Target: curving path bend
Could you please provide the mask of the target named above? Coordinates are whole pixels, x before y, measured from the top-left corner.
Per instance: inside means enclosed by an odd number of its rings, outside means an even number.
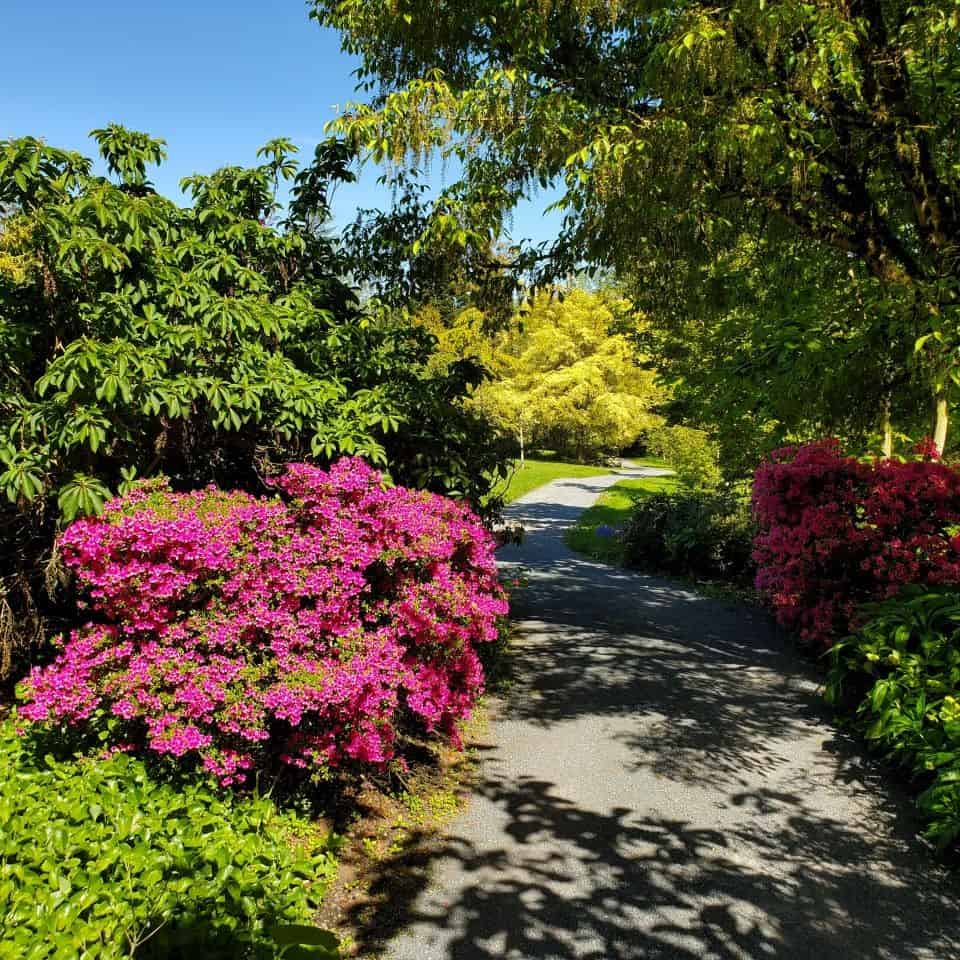
[[[778,636],[762,612],[705,598],[668,581],[591,563],[566,549],[562,533],[603,489],[622,477],[656,472],[636,467],[598,478],[555,481],[511,505],[508,519],[525,523],[525,545],[502,551],[503,566],[525,567],[530,585],[519,598],[515,684],[495,707],[476,793],[465,813],[455,822],[427,887],[413,904],[412,920],[386,952],[390,960],[591,960],[812,958],[826,960],[958,960],[960,953],[959,881],[935,866],[916,839],[912,807],[827,720],[812,673]]]

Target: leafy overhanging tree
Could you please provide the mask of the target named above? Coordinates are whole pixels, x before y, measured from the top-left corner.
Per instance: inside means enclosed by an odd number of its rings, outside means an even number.
[[[898,362],[916,373],[934,396],[934,439],[945,443],[949,393],[957,379],[958,243],[960,236],[958,133],[960,126],[960,8],[954,0],[927,2],[737,0],[727,3],[586,0],[532,4],[495,0],[443,5],[427,0],[382,4],[366,0],[315,0],[314,17],[342,32],[344,47],[358,57],[370,102],[354,106],[337,122],[338,129],[375,159],[401,163],[439,149],[460,159],[467,176],[447,192],[445,215],[466,244],[483,242],[489,230],[502,226],[504,209],[539,186],[562,182],[565,229],[542,265],[540,279],[566,274],[582,261],[628,270],[639,250],[709,256],[719,243],[736,244],[744,222],[768,218],[857,261],[885,288],[889,317],[910,332],[921,363]],[[463,214],[477,197],[488,201],[486,219]]]
[[[0,492],[5,505],[0,507],[0,648],[8,647],[14,619],[36,636],[41,631],[36,605],[39,558],[49,550],[57,519],[98,511],[106,497],[137,476],[165,473],[182,489],[212,482],[258,490],[276,461],[356,453],[389,467],[396,480],[479,500],[503,463],[482,421],[460,402],[483,372],[467,363],[439,374],[426,369],[435,341],[426,331],[396,315],[363,311],[343,278],[340,251],[324,231],[332,186],[350,177],[350,153],[336,141],[320,144],[310,165],[299,173],[290,142],[276,139],[259,151],[263,162],[252,168],[229,167],[184,181],[193,205],[182,208],[154,192],[147,170],[165,157],[163,141],[113,125],[93,132],[110,177],[95,176],[89,159],[29,137],[0,143]],[[276,204],[278,186],[292,180],[292,201],[284,214]]]
[[[361,209],[344,231],[339,241],[344,265],[352,281],[367,295],[394,310],[415,311],[423,306],[441,310],[448,319],[472,305],[482,309],[491,320],[509,320],[518,283],[508,258],[497,252],[492,233],[485,242],[465,243],[465,231],[449,230],[449,222],[442,206],[436,208],[426,195],[428,190],[416,171],[396,170],[382,174],[378,181],[389,188],[394,198],[390,209]],[[473,219],[470,207],[459,211],[466,219]]]
[[[628,296],[657,321],[644,326],[640,341],[667,382],[673,384],[675,399],[668,410],[671,418],[707,427],[719,443],[726,475],[747,477],[770,450],[795,440],[826,436],[841,437],[847,448],[890,455],[921,438],[929,429],[929,400],[912,364],[904,364],[917,334],[884,299],[885,290],[859,262],[788,230],[778,237],[767,230],[761,235],[744,234],[739,243],[705,264],[677,256],[666,271],[657,259],[637,263],[622,285]]]

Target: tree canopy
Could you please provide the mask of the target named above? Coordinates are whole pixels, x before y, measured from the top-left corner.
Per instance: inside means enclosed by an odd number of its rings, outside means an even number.
[[[956,378],[958,288],[960,79],[960,6],[953,0],[828,0],[818,4],[778,0],[736,0],[726,3],[585,0],[529,4],[498,0],[444,6],[425,0],[383,5],[366,0],[315,0],[314,16],[341,31],[345,48],[358,56],[370,101],[350,108],[336,127],[373,159],[404,163],[437,149],[459,158],[466,175],[444,195],[445,214],[466,244],[483,244],[502,224],[505,210],[536,188],[561,184],[565,228],[539,264],[540,278],[563,275],[583,261],[629,271],[637,258],[711,260],[740,243],[744,232],[792,234],[855,261],[879,287],[872,300],[897,327],[898,364],[936,396],[938,440],[945,439],[947,391]]]
[[[550,448],[581,461],[627,448],[662,419],[655,412],[667,394],[657,385],[655,371],[640,364],[632,337],[643,322],[628,302],[607,294],[575,289],[544,291],[504,329],[491,331],[482,313],[474,308],[463,312],[451,322],[443,323],[437,315],[421,314],[421,322],[426,322],[439,338],[433,362],[442,366],[464,356],[478,359],[491,375],[472,392],[471,405],[488,417],[524,449],[528,447]]]
[[[800,235],[772,236],[747,235],[709,264],[676,257],[667,271],[658,260],[638,261],[631,276],[623,279],[624,292],[657,321],[644,326],[640,342],[675,393],[669,416],[708,428],[721,445],[722,461],[728,475],[748,476],[768,450],[798,440],[826,436],[842,436],[851,448],[874,453],[904,451],[929,430],[929,395],[910,358],[917,331],[884,309],[883,289],[858,262]]]

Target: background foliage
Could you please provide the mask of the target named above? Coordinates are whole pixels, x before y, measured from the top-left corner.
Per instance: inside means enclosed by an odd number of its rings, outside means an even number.
[[[681,425],[662,425],[645,431],[645,444],[649,452],[664,459],[673,469],[682,484],[692,490],[714,490],[719,486],[722,478],[719,462],[719,446],[703,431]]]

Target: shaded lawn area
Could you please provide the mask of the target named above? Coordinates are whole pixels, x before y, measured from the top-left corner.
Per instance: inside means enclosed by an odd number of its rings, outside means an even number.
[[[622,564],[623,548],[617,533],[628,518],[635,501],[653,493],[674,491],[679,487],[676,476],[658,476],[639,479],[627,479],[619,482],[604,492],[593,506],[584,511],[577,523],[566,535],[566,542],[574,550],[607,563]],[[664,466],[659,461],[635,460],[637,466]]]

